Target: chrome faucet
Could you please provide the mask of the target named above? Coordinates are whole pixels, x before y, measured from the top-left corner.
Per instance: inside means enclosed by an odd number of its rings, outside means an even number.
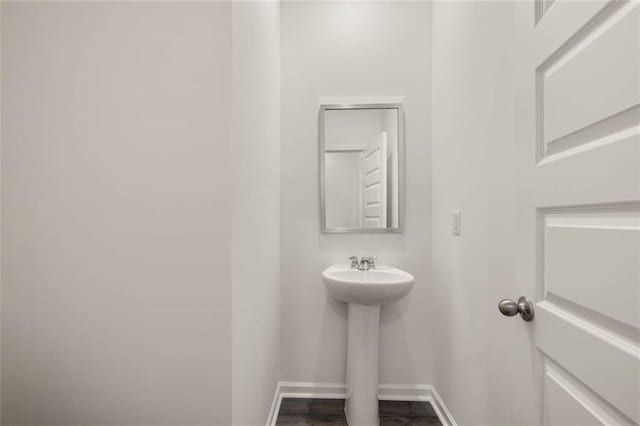
[[[376,269],[375,261],[381,258],[372,256],[366,257],[362,257],[359,262],[357,256],[353,256],[349,258],[351,261],[351,269],[357,269],[367,271],[371,269]]]
[[[360,261],[359,267],[358,269],[367,271],[370,269],[374,269],[376,268],[375,261],[376,258],[372,256],[368,257],[363,257]]]

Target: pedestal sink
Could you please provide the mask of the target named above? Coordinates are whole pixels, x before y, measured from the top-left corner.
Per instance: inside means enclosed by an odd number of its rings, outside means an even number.
[[[380,305],[395,301],[407,295],[413,286],[414,278],[411,274],[396,268],[378,265],[375,269],[363,270],[356,269],[346,265],[334,265],[323,271],[322,276],[329,295],[348,304],[347,384],[345,408],[346,417],[349,425],[379,425],[377,391],[378,387],[379,323]]]

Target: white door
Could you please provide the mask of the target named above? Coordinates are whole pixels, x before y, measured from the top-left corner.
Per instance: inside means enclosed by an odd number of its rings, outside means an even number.
[[[382,131],[378,138],[366,147],[361,156],[361,164],[363,203],[363,224],[364,228],[387,228],[387,133]]]
[[[516,367],[510,371],[519,387],[532,389],[531,401],[514,403],[532,409],[520,411],[518,420],[524,423],[564,425],[611,424],[636,424],[640,422],[640,24],[640,6],[639,2],[601,1],[536,0],[516,4],[516,144],[518,176],[517,229],[518,253],[516,294],[506,296],[527,295],[535,301],[535,319],[529,323],[521,322],[522,339],[508,349]]]

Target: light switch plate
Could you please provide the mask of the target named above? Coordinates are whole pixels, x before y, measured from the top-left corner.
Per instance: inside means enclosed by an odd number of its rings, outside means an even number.
[[[453,235],[459,236],[461,233],[461,212],[458,210],[456,210],[452,212],[452,231]]]

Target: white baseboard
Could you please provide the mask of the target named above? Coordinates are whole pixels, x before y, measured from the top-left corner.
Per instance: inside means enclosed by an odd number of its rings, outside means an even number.
[[[380,384],[378,388],[378,396],[380,400],[420,401],[426,401],[430,402],[443,426],[458,426],[453,417],[434,387],[430,385],[390,384]]]
[[[345,399],[346,387],[343,383],[314,383],[292,382],[280,382],[276,389],[266,425],[275,426],[282,399],[287,398],[313,398],[336,399]],[[445,426],[457,426],[456,422],[433,386],[429,385],[387,384],[381,384],[378,388],[378,396],[380,400],[421,401],[427,401],[431,403],[441,423]]]

